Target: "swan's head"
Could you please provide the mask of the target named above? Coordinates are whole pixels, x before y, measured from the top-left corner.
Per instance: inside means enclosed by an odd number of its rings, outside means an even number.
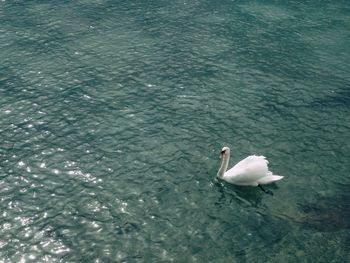
[[[220,159],[221,159],[226,155],[230,153],[230,148],[225,146],[226,147],[223,147],[221,152],[220,153]]]

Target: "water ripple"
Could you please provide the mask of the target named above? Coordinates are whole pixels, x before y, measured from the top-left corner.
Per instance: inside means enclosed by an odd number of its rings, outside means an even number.
[[[349,135],[348,92],[349,74],[348,4],[344,2],[320,3],[316,1],[283,3],[250,3],[239,1],[224,1],[213,4],[205,1],[182,1],[164,2],[144,1],[117,3],[110,1],[75,1],[56,5],[34,1],[2,1],[0,5],[0,58],[0,201],[0,258],[5,262],[103,262],[115,261],[138,262],[278,261],[282,258],[291,262],[313,259],[321,254],[325,261],[340,261],[347,257],[348,225],[344,219],[348,213],[346,189],[350,182],[348,178]],[[281,183],[269,186],[276,192],[273,199],[254,188],[236,187],[218,181],[215,177],[219,165],[218,152],[224,144],[232,148],[231,164],[250,154],[263,154],[267,156],[272,170],[286,177]]]

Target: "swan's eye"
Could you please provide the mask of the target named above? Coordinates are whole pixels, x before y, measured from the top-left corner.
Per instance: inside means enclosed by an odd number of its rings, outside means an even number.
[[[221,151],[219,156],[221,157],[219,158],[223,158],[224,154],[225,156],[225,151]]]

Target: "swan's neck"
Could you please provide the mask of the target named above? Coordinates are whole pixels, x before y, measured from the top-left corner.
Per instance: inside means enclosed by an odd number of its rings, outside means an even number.
[[[229,163],[230,153],[226,153],[223,157],[223,159],[219,170],[217,174],[218,177],[223,177],[224,174],[227,169]]]

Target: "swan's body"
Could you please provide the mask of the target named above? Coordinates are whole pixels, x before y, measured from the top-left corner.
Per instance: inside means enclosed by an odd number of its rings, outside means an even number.
[[[217,175],[221,179],[226,181],[232,184],[246,186],[259,186],[265,191],[261,186],[262,185],[271,183],[282,179],[284,176],[274,175],[268,169],[268,162],[264,156],[254,156],[256,155],[249,156],[239,162],[234,166],[231,169],[227,170],[228,165],[230,156],[230,150],[228,147],[224,147],[221,153],[222,163]]]

